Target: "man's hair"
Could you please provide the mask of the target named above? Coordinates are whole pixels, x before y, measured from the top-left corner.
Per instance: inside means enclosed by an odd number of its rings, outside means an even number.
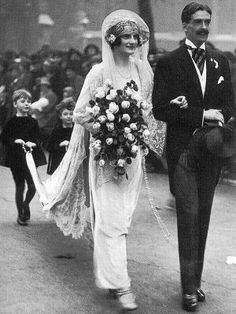
[[[22,98],[29,99],[31,101],[32,96],[30,92],[24,89],[19,89],[15,91],[14,92],[12,98],[14,104],[18,99]]]
[[[205,11],[209,13],[211,17],[212,13],[212,12],[208,5],[202,4],[201,4],[194,2],[192,2],[190,3],[184,7],[181,17],[182,23],[189,23],[193,14],[198,11]]]
[[[56,106],[56,110],[59,115],[61,115],[62,111],[66,109],[72,111],[74,110],[75,106],[75,102],[73,98],[72,97],[68,97],[64,99]]]

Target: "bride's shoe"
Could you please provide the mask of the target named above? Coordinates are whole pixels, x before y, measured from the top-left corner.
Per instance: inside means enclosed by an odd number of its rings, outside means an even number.
[[[122,291],[118,290],[117,293],[117,297],[122,309],[122,310],[126,311],[130,311],[135,310],[139,307],[138,306],[135,302],[135,297],[133,293],[129,290]]]

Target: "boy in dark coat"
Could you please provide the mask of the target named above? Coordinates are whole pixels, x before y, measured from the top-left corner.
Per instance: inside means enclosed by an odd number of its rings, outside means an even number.
[[[35,194],[35,187],[30,173],[26,163],[25,150],[31,150],[35,161],[36,167],[41,165],[46,164],[46,159],[40,145],[40,136],[38,122],[30,116],[29,113],[31,102],[31,95],[26,89],[18,89],[13,94],[13,105],[16,110],[16,115],[9,120],[5,126],[1,135],[2,142],[6,149],[6,161],[5,166],[10,168],[15,184],[15,198],[18,214],[17,223],[21,225],[25,226],[30,218],[30,210],[29,205]],[[27,189],[28,187],[24,198],[25,183],[27,183]]]
[[[48,143],[47,149],[49,153],[49,158],[47,172],[48,174],[52,174],[56,169],[60,163],[64,156],[68,147],[73,127],[73,112],[75,103],[72,97],[69,97],[64,99],[57,105],[56,109],[59,113],[60,123],[58,123],[52,132],[50,137]]]

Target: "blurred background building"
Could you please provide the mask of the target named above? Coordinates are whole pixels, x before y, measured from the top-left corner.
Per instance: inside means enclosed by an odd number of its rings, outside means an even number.
[[[94,43],[100,46],[100,30],[103,18],[112,11],[121,8],[130,9],[142,15],[147,22],[154,28],[157,47],[169,50],[174,48],[178,45],[178,41],[183,37],[182,27],[180,19],[181,12],[184,6],[191,1],[185,0],[0,0],[0,51],[13,49],[19,52],[23,50],[30,53],[39,49],[43,44],[47,44],[56,49],[68,49],[68,47],[73,47],[81,51],[89,43]],[[213,14],[210,40],[220,49],[234,51],[236,47],[236,0],[209,0],[204,2],[208,4],[213,9]]]

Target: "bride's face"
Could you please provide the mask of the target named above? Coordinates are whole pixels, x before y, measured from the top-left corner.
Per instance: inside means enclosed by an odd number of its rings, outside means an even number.
[[[120,44],[119,46],[115,46],[114,49],[115,49],[117,53],[119,53],[123,55],[129,55],[127,56],[134,54],[135,51],[138,45],[139,40],[139,36],[137,31],[129,31],[131,30],[127,28],[127,30],[125,29],[122,33],[120,37]]]

